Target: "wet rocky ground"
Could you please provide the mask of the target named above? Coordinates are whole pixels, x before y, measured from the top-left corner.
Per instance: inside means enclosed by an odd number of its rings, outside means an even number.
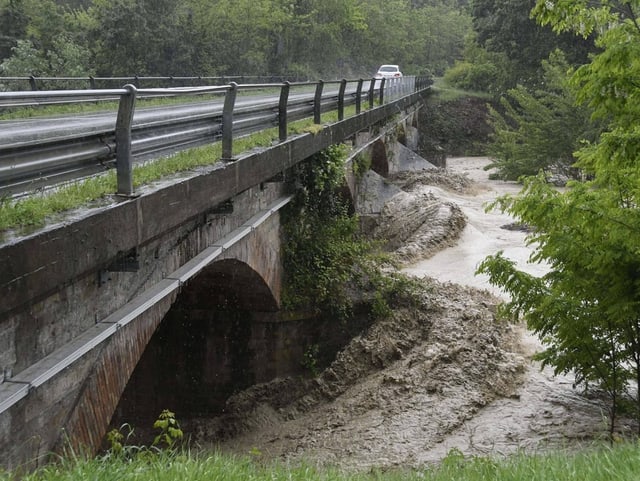
[[[499,249],[531,272],[544,272],[545,266],[526,264],[531,249],[525,245],[525,231],[513,228],[513,220],[504,214],[485,211],[484,205],[498,194],[518,191],[518,185],[488,180],[485,158],[448,158],[447,169],[408,174],[391,179],[403,192],[387,203],[379,222],[377,234],[389,238],[405,274],[421,279],[419,302],[395,306],[393,314],[377,322],[355,339],[339,354],[333,364],[314,379],[277,379],[270,383],[255,386],[229,399],[226,416],[198,424],[191,434],[194,441],[204,447],[271,460],[338,466],[346,470],[366,470],[398,466],[414,467],[437,462],[454,448],[468,455],[500,456],[522,451],[541,452],[552,449],[573,449],[607,436],[607,404],[574,388],[571,376],[556,376],[530,359],[541,344],[522,327],[497,320],[494,312],[503,295],[474,273],[477,262]],[[619,426],[621,433],[633,426],[623,421]]]

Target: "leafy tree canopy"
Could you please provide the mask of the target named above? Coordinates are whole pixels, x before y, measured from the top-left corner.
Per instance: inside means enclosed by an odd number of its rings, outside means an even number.
[[[0,0],[0,61],[12,55],[18,40],[29,41],[41,58],[54,48],[54,40],[64,35],[79,47],[92,52],[85,69],[103,76],[136,75],[245,75],[294,74],[324,78],[372,76],[381,63],[398,63],[407,74],[442,71],[461,55],[462,43],[471,26],[465,1],[444,0],[212,0]]]
[[[478,78],[484,75],[480,83],[487,92],[501,94],[518,85],[536,88],[541,87],[541,77],[545,74],[540,65],[554,50],[561,50],[570,65],[582,64],[587,61],[588,54],[594,50],[592,37],[581,38],[566,32],[558,35],[548,26],[537,23],[530,14],[536,0],[474,0],[471,4],[472,23],[475,34],[474,39],[478,47],[492,55],[483,54],[478,60],[477,49],[467,49],[465,56],[465,64],[457,67],[457,75],[465,81],[470,76]],[[491,70],[499,73],[495,75],[488,75]],[[486,62],[491,56],[491,63]]]
[[[585,139],[596,140],[598,129],[591,121],[591,110],[585,106],[576,106],[576,97],[567,77],[569,68],[562,52],[558,50],[552,54],[549,60],[542,62],[544,89],[528,89],[521,85],[511,90],[501,100],[501,109],[490,108],[490,117],[494,132],[488,151],[493,160],[486,169],[497,169],[492,177],[507,180],[517,180],[522,176],[531,176],[543,172],[546,179],[550,180],[553,175],[560,176],[559,180],[575,176],[577,172],[573,167],[576,161],[574,153]]]
[[[615,415],[630,380],[640,382],[640,250],[637,240],[640,233],[640,104],[636,100],[638,96],[640,29],[636,20],[640,5],[639,0],[629,0],[620,2],[561,0],[551,2],[539,0],[534,10],[535,18],[559,32],[572,32],[581,36],[596,35],[600,52],[587,64],[577,69],[571,80],[578,100],[588,105],[607,126],[598,140],[586,144],[575,153],[581,167],[590,173],[591,181],[572,183],[563,194],[549,186],[542,176],[530,178],[519,196],[501,198],[496,205],[531,227],[530,242],[536,247],[531,261],[548,263],[549,273],[539,278],[527,275],[500,254],[487,258],[478,270],[488,274],[492,282],[504,288],[513,298],[504,308],[512,316],[523,315],[530,328],[540,336],[546,348],[538,357],[555,368],[557,372],[576,372],[578,381],[602,387],[611,397],[611,430],[615,425]],[[640,397],[635,393],[636,414],[640,414]]]

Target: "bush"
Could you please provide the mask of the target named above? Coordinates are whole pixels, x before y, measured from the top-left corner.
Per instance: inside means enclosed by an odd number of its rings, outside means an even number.
[[[445,73],[444,80],[451,86],[466,90],[492,93],[495,89],[495,81],[499,74],[497,66],[490,63],[485,63],[477,64],[465,61],[461,61],[457,63]]]

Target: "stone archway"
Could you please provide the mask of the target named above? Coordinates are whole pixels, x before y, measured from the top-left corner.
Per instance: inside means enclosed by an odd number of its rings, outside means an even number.
[[[235,259],[224,259],[211,264],[185,286],[152,337],[129,380],[119,402],[111,424],[116,427],[126,422],[134,426],[144,434],[164,408],[176,412],[181,420],[212,416],[222,412],[225,402],[233,392],[246,388],[256,382],[255,364],[256,353],[253,349],[253,322],[266,313],[276,312],[278,306],[270,289],[259,274],[245,263]]]

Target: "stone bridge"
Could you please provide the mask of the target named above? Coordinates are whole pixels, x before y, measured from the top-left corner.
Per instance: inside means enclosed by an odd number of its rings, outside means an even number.
[[[298,162],[331,145],[344,142],[352,146],[351,159],[366,154],[371,160],[373,173],[358,177],[347,167],[346,177],[356,209],[363,214],[375,214],[377,207],[362,194],[372,177],[409,168],[425,168],[428,164],[414,153],[418,136],[417,113],[422,104],[420,94],[414,94],[331,125],[314,134],[299,135],[269,148],[249,152],[231,161],[140,189],[134,198],[112,198],[106,204],[82,209],[30,234],[5,234],[0,243],[0,465],[5,468],[32,467],[45,461],[48,454],[66,445],[98,450],[114,416],[155,419],[163,408],[200,415],[218,411],[231,391],[291,373],[298,369],[306,347],[320,334],[295,316],[286,317],[279,311],[282,276],[280,210],[291,200],[295,186],[288,182],[290,171]]]

